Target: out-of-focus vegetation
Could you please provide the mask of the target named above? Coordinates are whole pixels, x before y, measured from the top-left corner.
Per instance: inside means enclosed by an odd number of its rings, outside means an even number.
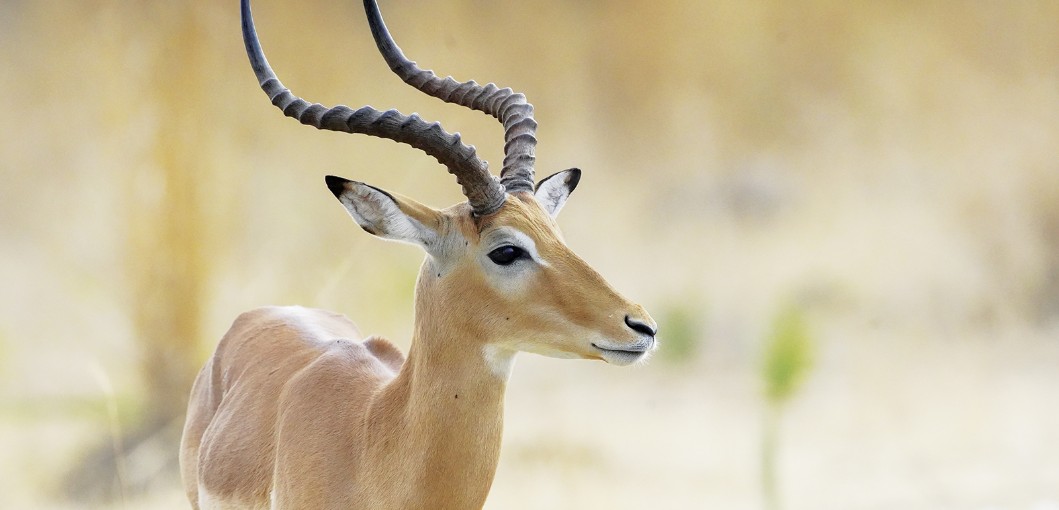
[[[619,288],[654,312],[686,357],[662,353],[638,371],[522,356],[509,390],[505,447],[488,508],[759,508],[760,354],[779,300],[793,297],[813,321],[815,368],[785,407],[780,478],[786,508],[1053,508],[1059,502],[1059,125],[1059,2],[619,1],[390,1],[382,2],[388,23],[408,56],[442,73],[515,87],[529,95],[539,122],[538,173],[579,166],[586,175],[560,220],[569,244]],[[124,508],[185,508],[172,463],[187,384],[234,316],[257,305],[295,303],[342,311],[367,331],[408,342],[418,250],[374,239],[355,228],[321,182],[325,173],[345,175],[442,207],[461,199],[452,177],[427,156],[391,142],[309,129],[279,115],[258,88],[242,51],[236,2],[50,1],[0,1],[0,97],[6,98],[0,138],[0,508],[83,508],[124,496]],[[358,2],[255,0],[257,26],[273,66],[294,92],[321,103],[394,107],[444,122],[499,167],[502,132],[493,119],[424,97],[391,74],[375,51]]]
[[[777,491],[776,459],[780,436],[779,427],[783,406],[795,395],[812,367],[813,344],[805,317],[801,309],[790,303],[774,319],[765,341],[762,367],[761,371],[766,401],[762,450],[762,490],[767,509],[774,510],[781,508],[781,498]]]
[[[701,315],[701,306],[692,302],[682,301],[681,302],[663,303],[656,310],[656,321],[666,326],[664,334],[665,349],[660,350],[659,354],[664,362],[676,365],[693,363],[697,354],[697,349],[702,336]]]
[[[766,399],[770,405],[781,405],[790,399],[800,386],[811,368],[813,345],[804,314],[796,306],[790,305],[777,315],[773,321],[765,343],[762,367],[762,378],[764,382]]]

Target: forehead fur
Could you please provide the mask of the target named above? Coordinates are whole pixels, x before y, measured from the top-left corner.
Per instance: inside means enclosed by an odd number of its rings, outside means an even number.
[[[495,213],[483,218],[475,218],[470,214],[470,210],[466,207],[466,213],[460,215],[461,230],[466,238],[475,242],[480,241],[482,234],[499,227],[504,226],[511,227],[528,235],[538,242],[551,238],[560,238],[557,225],[531,194],[519,193],[513,195],[509,195],[504,205]]]

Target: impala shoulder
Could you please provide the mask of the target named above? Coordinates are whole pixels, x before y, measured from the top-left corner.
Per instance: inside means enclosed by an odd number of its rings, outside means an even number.
[[[394,377],[394,372],[372,352],[364,342],[336,339],[321,344],[314,358],[291,376],[280,395],[279,405],[281,414],[294,419],[294,423],[317,420],[330,421],[335,414],[349,418],[361,415],[369,398],[380,386]],[[329,409],[329,413],[319,413],[320,408]]]

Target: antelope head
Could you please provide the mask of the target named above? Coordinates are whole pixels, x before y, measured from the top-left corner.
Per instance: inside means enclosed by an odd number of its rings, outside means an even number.
[[[454,175],[468,201],[440,210],[363,183],[332,176],[325,177],[327,185],[362,230],[382,238],[419,245],[428,253],[416,285],[416,338],[441,329],[458,332],[464,348],[481,348],[487,355],[524,350],[555,357],[598,359],[623,366],[643,359],[655,348],[656,324],[642,307],[624,298],[566,245],[554,219],[580,180],[580,169],[568,169],[534,183],[535,131],[533,108],[522,94],[507,88],[440,78],[406,58],[389,34],[375,0],[364,0],[372,34],[389,67],[406,83],[431,96],[488,114],[501,122],[505,130],[504,163],[499,179],[494,178],[473,147],[463,143],[458,134],[449,134],[438,124],[392,110],[382,112],[367,106],[355,110],[345,106],[329,108],[298,98],[280,83],[263,55],[246,0],[242,0],[244,45],[263,90],[284,114],[316,128],[382,137],[408,144],[434,157]]]

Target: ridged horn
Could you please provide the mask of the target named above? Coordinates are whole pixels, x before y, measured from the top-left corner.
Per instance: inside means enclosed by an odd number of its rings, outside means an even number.
[[[430,70],[422,70],[412,61],[407,58],[393,40],[382,18],[376,0],[363,0],[372,34],[380,51],[390,68],[406,83],[429,95],[445,101],[483,112],[498,119],[505,128],[504,160],[501,175],[501,181],[508,192],[526,191],[532,193],[534,188],[535,136],[537,124],[533,117],[533,108],[523,94],[514,92],[509,88],[498,88],[493,82],[481,87],[474,81],[459,83],[450,76],[443,79]]]
[[[379,111],[367,105],[355,110],[343,105],[328,108],[318,103],[310,103],[296,96],[280,82],[265,57],[258,38],[248,0],[241,0],[242,28],[244,42],[249,59],[261,87],[274,105],[287,116],[318,129],[363,134],[392,140],[412,146],[435,158],[455,175],[476,216],[490,215],[501,207],[505,199],[504,187],[489,174],[487,163],[477,157],[474,147],[463,144],[458,133],[448,134],[438,122],[426,122],[415,114],[407,116],[395,110]]]

